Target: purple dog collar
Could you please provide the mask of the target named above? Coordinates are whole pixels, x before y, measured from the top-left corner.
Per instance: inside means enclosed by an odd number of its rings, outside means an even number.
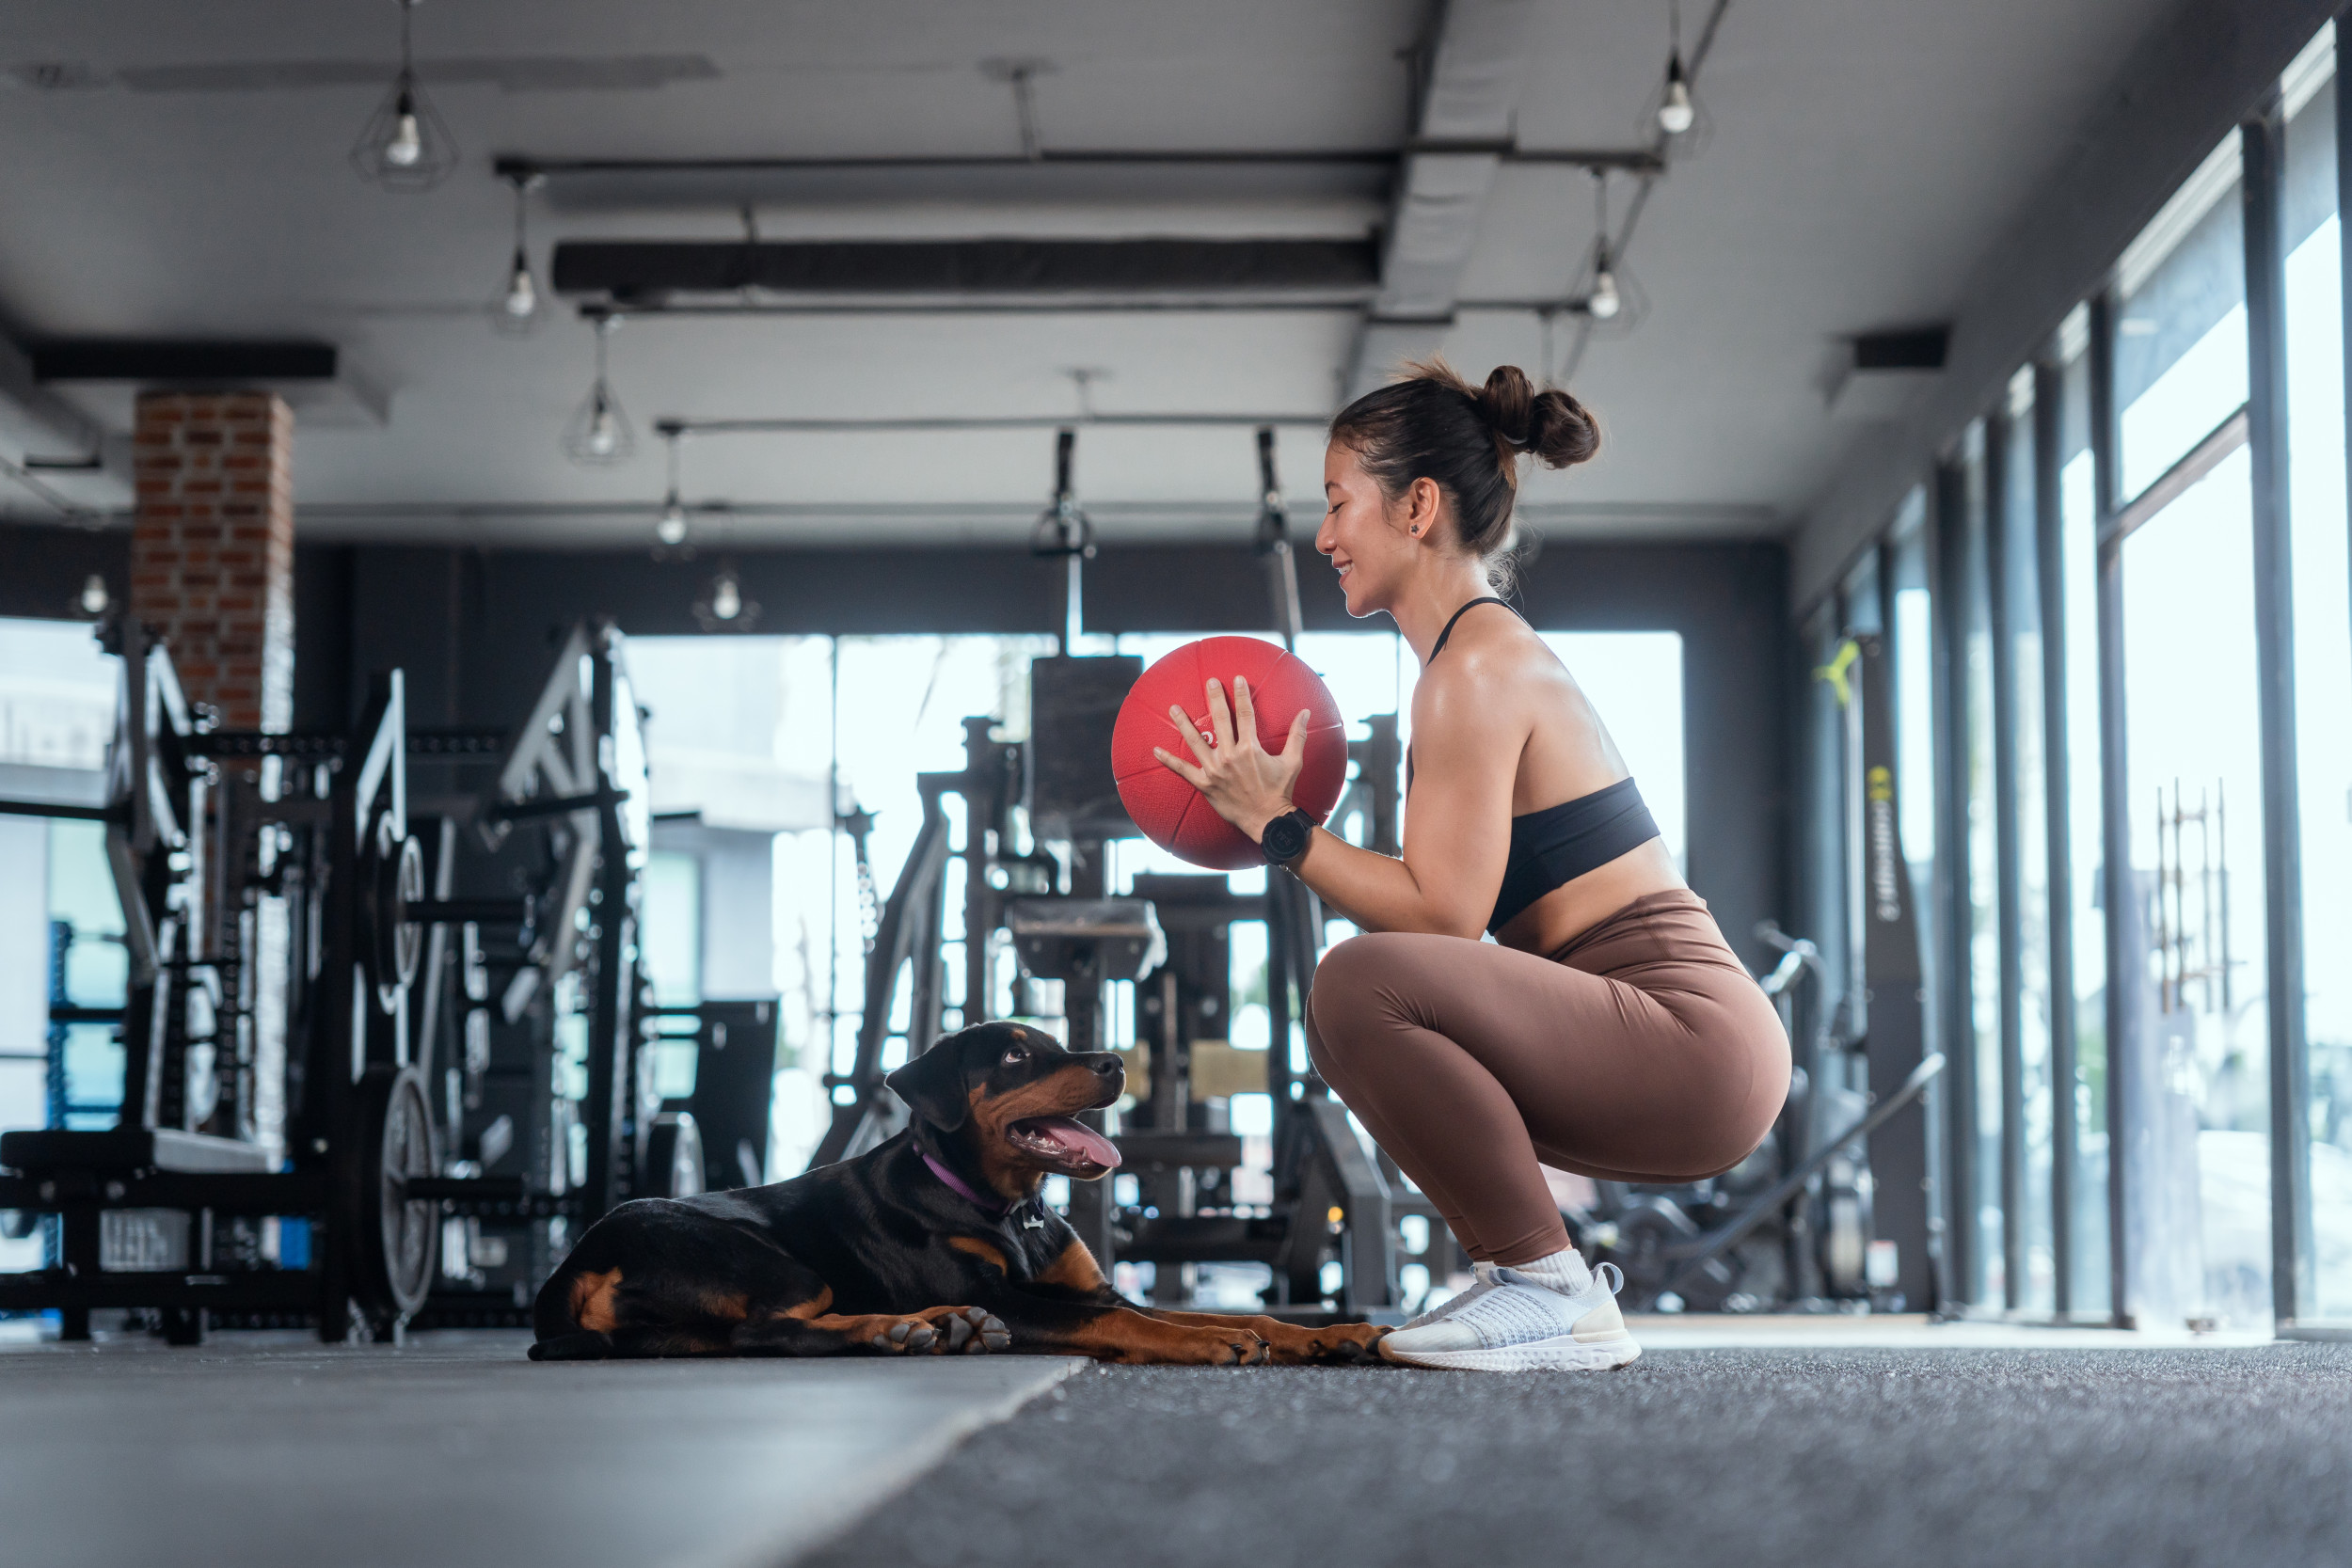
[[[994,1218],[1001,1218],[1009,1212],[1011,1205],[1001,1201],[992,1202],[984,1198],[951,1170],[926,1150],[918,1150],[924,1162],[935,1176],[952,1190]]]

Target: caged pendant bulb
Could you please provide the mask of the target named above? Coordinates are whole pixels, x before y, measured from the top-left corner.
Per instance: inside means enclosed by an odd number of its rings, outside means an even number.
[[[1622,297],[1613,270],[1605,262],[1597,273],[1587,304],[1589,313],[1596,319],[1606,321],[1615,318],[1622,309]]]
[[[598,392],[590,422],[586,444],[589,451],[598,457],[611,456],[618,447],[618,428],[610,403]]]
[[[526,252],[518,247],[514,258],[507,289],[502,297],[502,307],[506,315],[517,322],[527,320],[535,312],[538,301],[537,293]]]
[[[658,540],[664,546],[674,547],[682,544],[688,535],[689,528],[687,516],[681,504],[674,495],[669,500],[657,521],[656,531]]]
[[[401,99],[393,133],[383,148],[383,157],[388,164],[403,168],[412,167],[421,160],[423,149],[421,132],[412,98],[405,93]]]
[[[1669,135],[1680,135],[1690,131],[1695,122],[1695,109],[1687,78],[1678,55],[1670,59],[1666,93],[1658,112],[1660,128]]]
[[[721,573],[714,583],[710,608],[712,616],[722,621],[733,621],[741,613],[742,604],[739,585],[732,571]]]
[[[85,613],[93,616],[103,615],[111,602],[109,592],[102,575],[90,574],[79,594],[79,604]]]

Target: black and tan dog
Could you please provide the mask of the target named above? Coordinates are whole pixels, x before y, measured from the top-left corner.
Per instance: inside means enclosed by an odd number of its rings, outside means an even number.
[[[991,1022],[949,1036],[886,1081],[913,1108],[911,1129],[865,1155],[777,1184],[685,1198],[629,1201],[593,1226],[542,1290],[535,1304],[533,1360],[621,1356],[889,1354],[999,1352],[1081,1354],[1106,1361],[1220,1365],[1372,1361],[1384,1329],[1361,1323],[1308,1329],[1267,1319],[1138,1309],[1111,1289],[1075,1231],[1038,1196],[1046,1173],[1099,1180],[1120,1163],[1116,1148],[1072,1114],[1110,1104],[1122,1090],[1123,1071],[1115,1054],[1069,1053],[1039,1030]]]

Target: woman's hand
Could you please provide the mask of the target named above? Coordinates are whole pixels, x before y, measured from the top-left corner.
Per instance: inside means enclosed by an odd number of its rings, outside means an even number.
[[[1206,705],[1215,739],[1206,741],[1181,706],[1170,706],[1171,719],[1185,738],[1195,760],[1188,763],[1165,749],[1154,748],[1155,757],[1199,790],[1222,818],[1257,842],[1267,823],[1294,809],[1291,794],[1304,765],[1304,739],[1310,718],[1304,707],[1295,716],[1283,751],[1270,755],[1260,746],[1251,695],[1246,679],[1236,679],[1233,709],[1229,709],[1221,683],[1214,678],[1206,683]]]

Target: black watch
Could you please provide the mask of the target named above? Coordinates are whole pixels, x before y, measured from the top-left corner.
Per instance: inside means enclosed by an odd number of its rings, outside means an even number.
[[[1305,853],[1312,831],[1317,825],[1315,818],[1302,809],[1294,809],[1270,820],[1263,828],[1259,845],[1268,864],[1286,866]]]

